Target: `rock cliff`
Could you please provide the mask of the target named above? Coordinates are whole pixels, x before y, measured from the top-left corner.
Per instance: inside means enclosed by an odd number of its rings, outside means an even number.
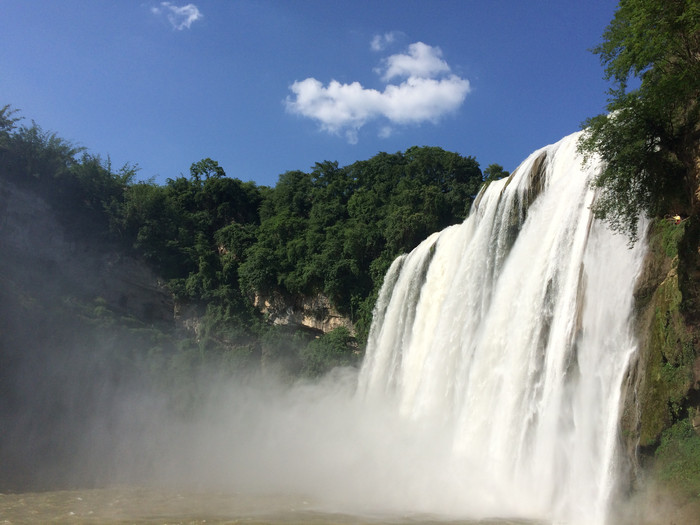
[[[285,297],[278,293],[274,293],[266,296],[255,295],[254,305],[272,324],[298,328],[327,333],[339,327],[344,327],[354,334],[354,327],[350,318],[341,314],[331,302],[329,298],[322,294],[310,297],[305,296]]]
[[[700,510],[700,499],[697,493],[700,477],[696,471],[700,458],[692,451],[700,446],[700,356],[696,304],[688,287],[695,283],[687,268],[696,265],[698,248],[697,235],[690,224],[658,219],[650,228],[648,254],[635,293],[637,309],[636,318],[640,348],[630,367],[624,387],[621,437],[626,454],[632,498],[630,508],[618,523],[668,524],[694,523]],[[690,245],[692,253],[685,253]]]

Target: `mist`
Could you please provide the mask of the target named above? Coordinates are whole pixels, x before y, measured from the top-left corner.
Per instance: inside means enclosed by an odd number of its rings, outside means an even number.
[[[32,470],[27,482],[42,488],[103,487],[130,485],[193,491],[299,496],[317,510],[361,514],[393,514],[434,513],[479,515],[472,499],[467,505],[464,492],[470,490],[463,465],[451,455],[450,432],[440,427],[413,423],[399,417],[391,403],[368,403],[356,394],[357,369],[336,369],[320,381],[290,383],[269,374],[256,373],[223,379],[215,370],[200,371],[196,380],[200,392],[194,406],[183,413],[173,401],[183,392],[160,390],[130,378],[121,383],[99,376],[82,377],[72,388],[53,391],[53,397],[62,396],[59,422],[51,414],[59,408],[52,403],[46,380],[26,395],[13,431],[5,435],[5,452],[12,452],[16,467]],[[53,362],[54,378],[62,376]],[[79,365],[74,359],[69,366],[74,369]],[[486,480],[471,480],[481,486]]]
[[[186,417],[173,412],[167,400],[154,392],[115,392],[110,410],[94,415],[83,432],[75,436],[80,444],[70,471],[80,479],[94,479],[98,485],[135,484],[211,492],[294,495],[304,499],[315,509],[356,514],[436,514],[480,517],[479,504],[488,493],[495,497],[486,478],[468,470],[452,452],[451,431],[440,425],[428,425],[400,418],[391,402],[370,404],[356,394],[357,370],[338,368],[318,382],[300,382],[290,385],[272,377],[244,376],[228,381],[201,376],[207,390],[196,411]]]
[[[108,330],[95,331],[76,318],[43,312],[44,318],[12,318],[12,342],[19,343],[3,371],[3,386],[13,395],[3,398],[3,434],[0,443],[3,492],[130,486],[235,494],[294,496],[315,510],[373,516],[439,515],[478,518],[493,510],[494,501],[508,492],[508,484],[475,470],[453,452],[453,429],[444,421],[406,419],[398,412],[393,396],[371,400],[357,391],[358,369],[340,367],[317,381],[295,380],[267,369],[230,373],[209,365],[193,368],[190,375],[177,374],[178,382],[163,382],[122,356],[147,355],[150,349],[130,346]],[[503,499],[503,515],[511,514]],[[4,331],[4,343],[9,342],[10,331]]]
[[[175,375],[168,372],[177,358],[187,359],[188,353],[159,358],[140,341],[125,340],[122,332],[94,327],[66,306],[55,308],[57,299],[77,290],[58,264],[43,272],[17,264],[1,287],[4,308],[0,333],[3,352],[0,457],[0,490],[4,492],[136,486],[195,491],[299,496],[315,509],[336,512],[403,515],[417,513],[464,514],[479,511],[465,501],[466,482],[463,466],[451,455],[451,432],[442,425],[417,424],[400,416],[391,398],[369,401],[357,392],[357,368],[339,368],[317,381],[294,380],[269,368],[230,372],[211,365],[192,366],[185,362]],[[31,305],[22,304],[17,289],[32,298]],[[90,288],[87,277],[80,286]],[[159,361],[162,368],[150,370]]]

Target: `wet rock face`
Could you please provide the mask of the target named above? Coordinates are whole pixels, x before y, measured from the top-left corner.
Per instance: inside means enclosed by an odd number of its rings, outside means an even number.
[[[155,274],[142,262],[121,252],[117,247],[74,240],[48,204],[36,194],[20,189],[8,182],[0,181],[0,244],[2,248],[0,267],[6,292],[25,297],[29,300],[52,297],[68,298],[89,303],[98,300],[110,309],[123,315],[131,315],[145,322],[173,322],[173,305],[171,296]]]

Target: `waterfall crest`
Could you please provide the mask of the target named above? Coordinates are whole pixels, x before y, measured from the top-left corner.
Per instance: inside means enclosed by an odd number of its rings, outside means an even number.
[[[634,285],[646,247],[642,241],[630,250],[626,238],[613,234],[591,215],[590,206],[596,196],[589,183],[599,168],[595,161],[584,165],[576,150],[577,133],[531,154],[509,178],[493,182],[479,195],[466,222],[430,236],[412,252],[396,260],[388,272],[376,306],[365,360],[359,376],[358,393],[365,399],[393,403],[401,418],[441,432],[449,449],[450,464],[462,467],[465,486],[464,498],[477,517],[510,516],[568,523],[604,523],[614,485],[621,381],[636,344],[630,325]]]

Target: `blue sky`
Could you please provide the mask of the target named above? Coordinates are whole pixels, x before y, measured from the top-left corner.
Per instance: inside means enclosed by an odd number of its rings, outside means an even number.
[[[229,176],[273,186],[281,172],[311,169],[315,162],[330,160],[346,165],[384,151],[392,153],[416,145],[436,146],[476,158],[483,168],[495,162],[512,171],[530,152],[577,130],[584,119],[604,111],[607,87],[598,58],[588,50],[600,42],[602,33],[614,15],[617,2],[610,0],[466,0],[456,1],[206,0],[184,1],[73,0],[0,0],[0,106],[10,104],[25,117],[94,153],[110,157],[116,167],[128,162],[140,166],[139,178],[160,182],[188,173],[190,164],[208,156],[219,162]]]

